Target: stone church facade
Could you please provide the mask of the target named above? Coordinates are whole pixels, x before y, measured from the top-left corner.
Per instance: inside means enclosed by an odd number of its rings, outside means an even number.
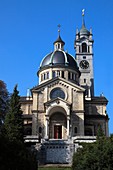
[[[58,37],[54,43],[54,51],[46,55],[42,60],[37,74],[39,78],[39,82],[36,86],[31,89],[31,96],[28,91],[27,97],[21,97],[21,107],[23,111],[24,124],[25,128],[26,141],[38,143],[41,141],[67,141],[70,139],[72,143],[83,141],[95,140],[95,136],[97,135],[98,128],[101,127],[105,135],[109,137],[108,124],[109,119],[107,113],[106,108],[108,101],[102,94],[99,96],[95,96],[94,91],[94,73],[93,60],[94,56],[93,51],[93,43],[92,30],[88,31],[85,26],[84,17],[83,15],[82,26],[80,30],[76,29],[76,37],[74,43],[74,47],[76,51],[75,57],[64,50],[65,43],[62,39],[60,35],[60,31],[58,31]]]

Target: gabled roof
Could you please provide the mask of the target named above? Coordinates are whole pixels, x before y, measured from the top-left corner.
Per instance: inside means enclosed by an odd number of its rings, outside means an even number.
[[[41,88],[44,88],[49,85],[53,83],[61,81],[65,83],[66,83],[67,86],[70,85],[74,88],[76,88],[80,91],[84,92],[86,90],[84,88],[78,85],[73,83],[74,82],[67,81],[67,80],[60,77],[56,77],[54,78],[49,80],[39,85],[32,88],[31,91],[31,92],[40,91]]]

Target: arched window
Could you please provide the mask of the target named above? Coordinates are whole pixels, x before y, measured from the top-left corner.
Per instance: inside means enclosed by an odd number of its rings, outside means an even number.
[[[46,78],[46,74],[44,72],[44,81]]]
[[[90,53],[90,47],[88,45],[88,53]]]
[[[49,72],[47,72],[47,79],[49,79]]]
[[[62,78],[64,78],[64,71],[62,71]]]
[[[87,44],[86,43],[82,43],[82,52],[87,52]]]
[[[70,73],[69,71],[68,73],[68,79],[70,79],[71,78]]]
[[[43,81],[43,74],[41,74],[41,81]]]
[[[56,72],[54,70],[52,73],[52,77],[55,78],[56,76]]]
[[[80,45],[79,47],[79,52],[81,52]]]

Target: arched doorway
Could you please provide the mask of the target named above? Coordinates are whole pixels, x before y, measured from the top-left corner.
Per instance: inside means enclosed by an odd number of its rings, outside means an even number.
[[[66,139],[67,135],[67,124],[66,117],[63,113],[59,112],[57,112],[53,113],[50,117],[49,122],[49,138],[60,139]]]

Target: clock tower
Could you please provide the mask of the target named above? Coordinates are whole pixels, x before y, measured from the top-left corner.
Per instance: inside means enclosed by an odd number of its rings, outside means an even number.
[[[86,93],[85,96],[89,98],[92,96],[94,96],[94,83],[93,66],[93,42],[94,42],[92,38],[92,30],[88,31],[85,26],[84,15],[84,10],[82,10],[82,27],[79,32],[78,28],[76,31],[76,37],[75,41],[74,46],[76,50],[76,60],[78,64],[80,72],[81,72],[80,81],[80,85],[86,89]]]

